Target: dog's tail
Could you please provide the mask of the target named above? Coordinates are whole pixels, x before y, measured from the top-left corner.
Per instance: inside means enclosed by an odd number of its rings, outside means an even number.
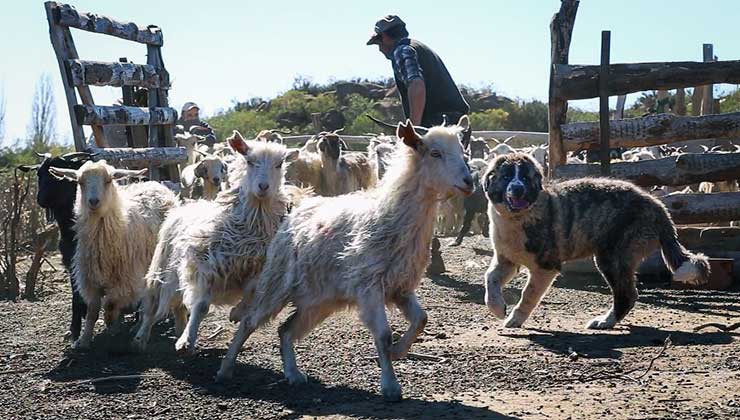
[[[707,284],[710,273],[710,268],[708,258],[706,255],[699,253],[694,254],[687,250],[678,240],[676,230],[669,217],[669,222],[661,233],[659,238],[663,259],[673,274],[675,280],[682,283],[693,284]]]

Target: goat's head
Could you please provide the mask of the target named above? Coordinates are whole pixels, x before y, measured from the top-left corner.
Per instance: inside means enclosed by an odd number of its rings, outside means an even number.
[[[467,195],[471,194],[474,187],[472,178],[465,160],[461,139],[463,134],[469,127],[469,120],[467,116],[462,116],[456,126],[439,126],[430,128],[423,137],[418,134],[409,119],[405,124],[399,123],[397,130],[397,137],[402,140],[404,144],[415,152],[420,160],[419,170],[425,172],[419,175],[424,187],[442,196],[449,196],[461,192]]]
[[[33,170],[37,171],[38,183],[37,201],[40,207],[47,209],[61,209],[73,207],[76,195],[76,183],[65,182],[50,174],[50,168],[58,168],[75,170],[80,168],[83,164],[91,158],[91,154],[86,152],[73,152],[60,156],[52,156],[48,153],[44,154],[36,154],[42,159],[41,163],[34,165],[20,165],[19,169],[26,172]]]
[[[284,180],[284,162],[297,159],[298,153],[287,153],[287,148],[279,143],[255,141],[246,141],[238,131],[234,130],[233,134],[227,140],[231,148],[246,160],[246,173],[240,182],[243,193],[261,200],[265,200],[273,198],[281,188]]]
[[[89,161],[85,163],[77,170],[50,167],[50,173],[57,178],[72,182],[76,182],[80,187],[80,207],[90,213],[98,213],[103,214],[107,212],[114,201],[116,195],[114,180],[123,179],[129,177],[143,176],[147,171],[147,169],[137,170],[131,170],[117,169],[107,164],[105,160],[101,160],[96,162]]]
[[[216,186],[220,186],[223,181],[227,180],[228,176],[228,165],[219,157],[198,151],[203,157],[201,161],[197,165],[194,170],[195,175]]]
[[[323,159],[330,159],[335,161],[338,160],[342,150],[349,150],[348,146],[341,137],[337,134],[339,130],[331,132],[321,132],[318,137],[317,148]]]

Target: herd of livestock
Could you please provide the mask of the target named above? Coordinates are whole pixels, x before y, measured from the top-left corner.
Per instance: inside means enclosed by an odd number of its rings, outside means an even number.
[[[395,137],[380,135],[370,141],[367,152],[351,152],[337,132],[321,132],[299,149],[286,148],[279,133],[265,129],[253,140],[246,140],[236,131],[225,142],[209,147],[199,144],[200,136],[189,133],[177,135],[178,144],[186,149],[188,160],[181,168],[179,196],[158,182],[133,182],[147,171],[119,169],[82,152],[55,157],[47,155],[36,168],[39,182],[38,203],[52,213],[60,229],[60,250],[73,286],[72,317],[69,333],[76,348],[89,348],[101,308],[107,328],[119,329],[124,311],[138,308],[139,317],[132,347],[145,352],[153,324],[169,316],[174,316],[178,353],[195,352],[199,325],[212,305],[231,306],[230,320],[241,323],[216,378],[230,379],[238,351],[251,332],[279,314],[290,302],[296,309],[279,329],[285,374],[292,384],[307,380],[296,365],[293,343],[337,310],[354,307],[374,337],[382,372],[381,389],[384,397],[394,400],[402,395],[390,361],[404,356],[427,321],[414,293],[428,263],[431,239],[436,235],[456,235],[453,245],[460,243],[476,220],[482,233],[487,234],[486,199],[479,184],[481,173],[496,156],[518,151],[502,140],[492,147],[482,139],[473,139],[463,148],[459,139],[470,123],[465,116],[455,125],[435,127],[422,131],[408,124],[399,124]],[[410,325],[399,341],[392,343],[385,310],[387,304],[397,306]],[[624,160],[653,159],[682,151],[658,147],[624,152]],[[546,167],[547,147],[537,146],[524,150]],[[700,185],[700,190],[737,190],[737,184]]]

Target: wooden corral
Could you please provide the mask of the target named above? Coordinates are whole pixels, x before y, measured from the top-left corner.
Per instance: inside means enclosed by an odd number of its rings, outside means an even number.
[[[88,150],[82,126],[87,125],[92,127],[96,146],[94,159],[107,159],[122,165],[149,168],[149,177],[154,180],[166,178],[176,181],[180,178],[176,163],[186,161],[185,153],[176,150],[173,137],[174,124],[177,119],[177,112],[168,106],[167,91],[170,87],[170,78],[162,59],[163,34],[160,28],[154,25],[143,26],[92,13],[78,11],[71,5],[50,1],[45,3],[52,45],[56,55],[62,77],[76,151]],[[128,63],[125,59],[115,63],[80,60],[69,27],[90,32],[112,36],[147,45],[147,64]],[[89,86],[113,86],[122,88],[123,106],[100,106],[95,104]],[[107,150],[109,144],[106,140],[103,127],[114,125],[132,126],[126,130],[128,146],[145,148]],[[132,87],[148,89],[147,107],[135,107],[131,92]],[[159,167],[167,166],[166,171],[160,174]],[[76,91],[83,103],[78,105]]]
[[[568,63],[568,53],[579,0],[562,0],[560,10],[555,14],[551,23],[551,59],[549,102],[549,172],[555,180],[603,175],[629,180],[643,187],[662,186],[678,186],[708,182],[740,180],[740,154],[688,154],[647,161],[611,163],[608,157],[610,147],[643,147],[697,140],[740,139],[740,113],[709,115],[716,111],[711,85],[715,83],[740,83],[740,61],[717,61],[710,43],[703,46],[703,62],[673,62],[609,64],[609,31],[602,32],[602,65],[572,65]],[[685,87],[696,87],[693,100],[694,116],[655,114],[640,118],[609,120],[608,97],[656,89],[679,89],[680,95]],[[740,191],[708,194],[672,194],[661,198],[677,224],[708,224],[740,220]],[[566,124],[567,100],[594,98],[601,99],[600,122]],[[721,251],[737,257],[731,252],[740,251],[740,244],[723,240],[722,235],[737,236],[735,230],[713,232],[712,237],[689,244],[689,248],[704,249],[707,241],[723,244]],[[590,149],[601,150],[601,164],[566,164],[567,153]],[[660,263],[650,263],[655,256],[642,266],[664,266]],[[710,257],[721,257],[716,250]],[[696,112],[701,107],[701,116]]]

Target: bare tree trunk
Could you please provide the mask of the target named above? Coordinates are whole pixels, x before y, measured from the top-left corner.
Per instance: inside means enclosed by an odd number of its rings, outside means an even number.
[[[29,146],[36,152],[45,152],[53,142],[55,137],[56,123],[56,109],[53,90],[50,77],[47,73],[41,75],[37,83],[32,104],[31,117],[29,124],[29,136],[31,143]]]
[[[4,251],[2,267],[5,273],[0,273],[4,279],[3,292],[4,297],[10,300],[15,300],[19,294],[20,286],[16,270],[18,246],[18,236],[20,232],[21,218],[24,203],[29,192],[31,176],[28,176],[19,178],[17,170],[13,174],[13,182],[9,189],[9,194],[5,198],[6,211],[2,221],[2,239]]]
[[[4,91],[0,91],[0,144],[2,144],[4,137],[5,132],[6,110],[6,102],[5,98]]]

